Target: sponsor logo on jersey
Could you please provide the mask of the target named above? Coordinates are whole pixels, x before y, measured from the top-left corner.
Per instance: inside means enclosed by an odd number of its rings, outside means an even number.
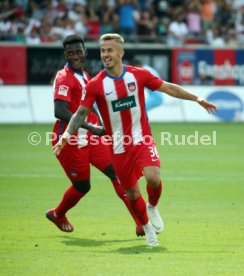
[[[67,96],[69,88],[69,87],[64,85],[60,85],[59,87],[58,94],[63,96]]]
[[[131,82],[127,84],[128,88],[130,92],[134,92],[136,90],[136,86],[135,82]]]
[[[134,95],[127,97],[112,101],[112,106],[113,112],[116,112],[128,109],[135,107],[136,107],[136,104]]]

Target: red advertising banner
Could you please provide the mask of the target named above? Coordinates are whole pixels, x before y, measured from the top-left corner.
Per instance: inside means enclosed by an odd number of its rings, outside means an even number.
[[[194,66],[194,60],[192,56],[192,49],[174,49],[176,50],[172,50],[172,59],[173,63],[172,70],[172,82],[176,83],[187,84],[192,84],[194,79],[194,71],[195,73]]]
[[[0,45],[0,84],[26,84],[27,82],[27,78],[26,69],[27,65],[26,52],[26,47],[24,46],[6,46]]]
[[[233,70],[230,68],[234,68],[234,67],[236,63],[236,51],[231,49],[232,50],[224,49],[219,50],[216,50],[214,56],[214,64],[218,69],[219,67],[219,72],[215,72],[217,73],[214,79],[214,84],[219,85],[235,85],[236,82],[232,75],[230,71],[228,74],[228,65],[230,69],[229,70]],[[223,70],[226,66],[226,70],[225,71]],[[221,74],[222,72],[222,76]]]
[[[179,84],[202,85],[244,85],[244,49],[173,49],[172,52],[172,81]]]

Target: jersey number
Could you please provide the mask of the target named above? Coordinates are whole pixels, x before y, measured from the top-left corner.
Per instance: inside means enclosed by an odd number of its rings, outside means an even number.
[[[159,158],[159,157],[156,147],[152,147],[150,146],[148,147],[150,151],[150,153],[152,158],[157,157],[155,158]]]

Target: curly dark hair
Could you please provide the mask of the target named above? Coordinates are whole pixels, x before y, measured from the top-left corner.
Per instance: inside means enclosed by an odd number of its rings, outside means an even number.
[[[84,48],[85,48],[84,42],[83,39],[78,35],[74,34],[72,35],[66,36],[63,42],[63,47],[65,48],[66,45],[76,43],[81,43]]]

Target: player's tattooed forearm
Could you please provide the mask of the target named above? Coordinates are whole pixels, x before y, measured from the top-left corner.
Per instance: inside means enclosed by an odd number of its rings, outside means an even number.
[[[180,99],[184,99],[181,89],[180,89],[177,87],[176,86],[175,93],[175,97]]]
[[[67,128],[68,133],[73,134],[77,129],[78,131],[78,128],[82,126],[82,124],[84,121],[86,117],[86,112],[84,111],[78,111],[80,112],[76,112],[72,117]]]
[[[197,99],[197,96],[186,91],[180,87],[176,87],[175,91],[176,95],[175,97],[181,99],[189,100],[194,101],[198,100]]]

